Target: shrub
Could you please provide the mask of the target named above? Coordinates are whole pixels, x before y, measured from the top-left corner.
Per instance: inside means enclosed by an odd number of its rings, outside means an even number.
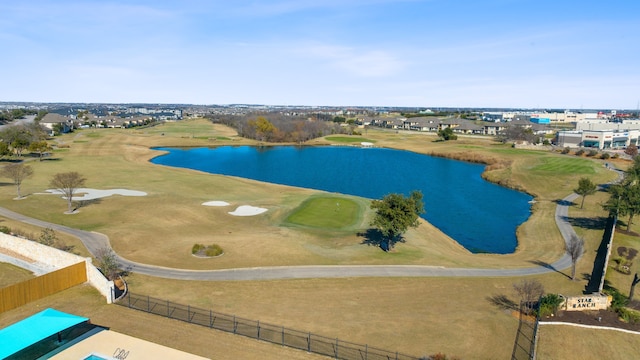
[[[587,156],[592,157],[596,156],[598,153],[598,151],[596,150],[592,150],[594,149],[590,150],[587,154]]]
[[[613,288],[606,288],[602,291],[605,293],[612,296],[611,307],[611,309],[617,312],[621,309],[625,307],[627,305],[628,301],[627,297],[620,293],[620,292]]]
[[[611,157],[609,153],[604,153],[602,154],[601,155],[601,159],[605,160],[610,158]]]
[[[640,322],[640,312],[625,308],[621,308],[617,310],[618,314],[623,321],[627,323],[632,323],[632,324]]]
[[[194,244],[192,248],[192,254],[197,255],[203,255],[208,257],[212,257],[220,255],[223,253],[223,250],[219,245],[215,244],[210,245],[206,246],[203,244]]]
[[[580,149],[574,153],[576,154],[574,155],[578,156],[582,156],[585,152],[585,150],[581,149]]]
[[[566,148],[563,148],[561,152],[562,154],[566,154],[570,153],[570,148],[568,147],[564,147]]]
[[[540,298],[539,308],[538,312],[539,316],[549,316],[556,313],[559,306],[564,301],[562,297],[556,294],[547,294]]]
[[[11,229],[9,227],[5,226],[0,226],[0,232],[7,234],[10,234],[11,233]]]
[[[612,156],[613,159],[617,159],[621,156],[617,153],[616,153]]]
[[[192,248],[192,254],[195,254],[201,251],[204,247],[204,245],[202,244],[194,244]]]
[[[222,248],[218,245],[217,244],[213,244],[213,245],[208,246],[205,251],[205,255],[211,257],[221,255],[223,252]]]

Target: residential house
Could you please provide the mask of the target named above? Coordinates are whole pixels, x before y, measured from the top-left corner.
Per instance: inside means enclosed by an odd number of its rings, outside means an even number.
[[[73,130],[75,127],[73,119],[56,113],[48,113],[40,120],[39,124],[49,130],[49,134],[52,135],[54,134],[54,129],[59,128],[58,130],[62,133],[67,133]]]

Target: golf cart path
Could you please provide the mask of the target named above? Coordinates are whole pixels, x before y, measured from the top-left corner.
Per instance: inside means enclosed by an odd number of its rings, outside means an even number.
[[[510,277],[541,274],[562,270],[571,267],[571,258],[566,254],[553,263],[527,268],[506,269],[462,268],[451,268],[439,266],[407,265],[363,265],[335,266],[331,265],[323,266],[285,266],[241,268],[214,270],[193,270],[163,267],[135,262],[124,258],[113,252],[123,269],[136,273],[163,278],[186,280],[204,280],[227,281],[316,278],[377,277]],[[102,233],[84,231],[57,224],[50,223],[25,216],[0,207],[0,215],[15,220],[45,228],[49,228],[72,235],[80,239],[90,253],[94,256],[104,249],[112,249],[108,237]],[[574,193],[558,202],[555,215],[555,221],[566,243],[576,233],[568,221],[568,213],[569,205],[579,196]]]

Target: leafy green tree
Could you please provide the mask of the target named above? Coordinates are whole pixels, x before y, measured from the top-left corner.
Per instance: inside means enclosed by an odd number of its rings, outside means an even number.
[[[67,172],[65,173],[56,173],[50,182],[50,184],[53,188],[60,192],[67,201],[68,209],[67,213],[73,213],[72,204],[73,196],[79,188],[85,184],[86,179],[82,175],[77,172]]]
[[[386,239],[386,251],[390,250],[394,243],[398,241],[403,233],[407,231],[409,227],[417,227],[419,224],[419,216],[424,213],[423,194],[419,191],[413,191],[408,198],[401,194],[391,193],[382,198],[384,199],[371,201],[371,209],[375,211],[375,215],[371,223],[371,225],[378,229]]]
[[[616,214],[619,216],[628,216],[627,225],[627,230],[629,232],[634,216],[640,213],[640,184],[634,183],[629,185],[624,185],[620,184],[611,186],[609,189],[611,195],[608,201],[603,204],[603,208],[612,214]]]
[[[451,140],[457,140],[457,135],[453,133],[453,132],[452,128],[448,127],[441,129],[437,133],[439,137],[446,141]]]
[[[9,146],[6,142],[0,140],[0,157],[8,156],[12,154],[11,148]]]
[[[49,144],[47,141],[44,140],[40,141],[32,142],[29,146],[29,151],[36,153],[38,153],[40,162],[42,159],[44,154],[48,152],[53,150],[53,149]]]
[[[589,195],[593,195],[596,192],[597,188],[596,184],[595,184],[588,178],[584,177],[579,180],[578,187],[573,191],[578,195],[582,196],[581,209],[583,208],[585,197]]]
[[[23,152],[29,147],[30,143],[28,139],[24,137],[18,137],[10,144],[13,149],[18,157],[21,157]]]
[[[18,199],[22,198],[21,193],[21,185],[24,179],[31,177],[33,174],[33,170],[30,165],[25,165],[22,163],[16,163],[7,165],[2,169],[1,173],[3,177],[10,178],[16,186],[17,190],[17,197]]]
[[[277,130],[275,126],[269,120],[264,117],[260,116],[255,120],[250,121],[248,124],[250,127],[254,128],[257,138],[263,141],[269,141],[269,140]]]

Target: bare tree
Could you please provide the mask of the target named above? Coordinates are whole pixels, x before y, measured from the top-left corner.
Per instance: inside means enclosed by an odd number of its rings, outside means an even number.
[[[2,176],[12,179],[17,189],[17,197],[18,199],[22,198],[21,191],[21,185],[23,180],[33,175],[33,170],[30,165],[25,165],[22,163],[17,163],[15,164],[6,165],[2,170]]]
[[[36,240],[40,243],[44,245],[50,246],[54,246],[58,241],[57,236],[55,232],[52,228],[46,228],[41,231],[39,238]]]
[[[66,198],[68,206],[68,210],[67,213],[73,213],[72,205],[73,197],[79,187],[82,187],[85,183],[86,179],[82,175],[77,172],[69,172],[65,173],[56,173],[50,183],[50,186],[62,193],[64,198]]]
[[[565,250],[567,254],[571,257],[572,264],[572,268],[571,279],[575,281],[576,265],[577,261],[584,252],[584,240],[573,234],[569,240],[569,241],[565,246]]]
[[[522,302],[526,302],[528,303],[536,301],[544,294],[544,288],[542,284],[538,281],[534,279],[525,279],[518,283],[513,284],[514,290],[516,291]]]
[[[108,280],[115,280],[122,272],[116,256],[113,250],[107,248],[103,248],[97,251],[96,258],[97,262],[96,267],[98,267]]]

